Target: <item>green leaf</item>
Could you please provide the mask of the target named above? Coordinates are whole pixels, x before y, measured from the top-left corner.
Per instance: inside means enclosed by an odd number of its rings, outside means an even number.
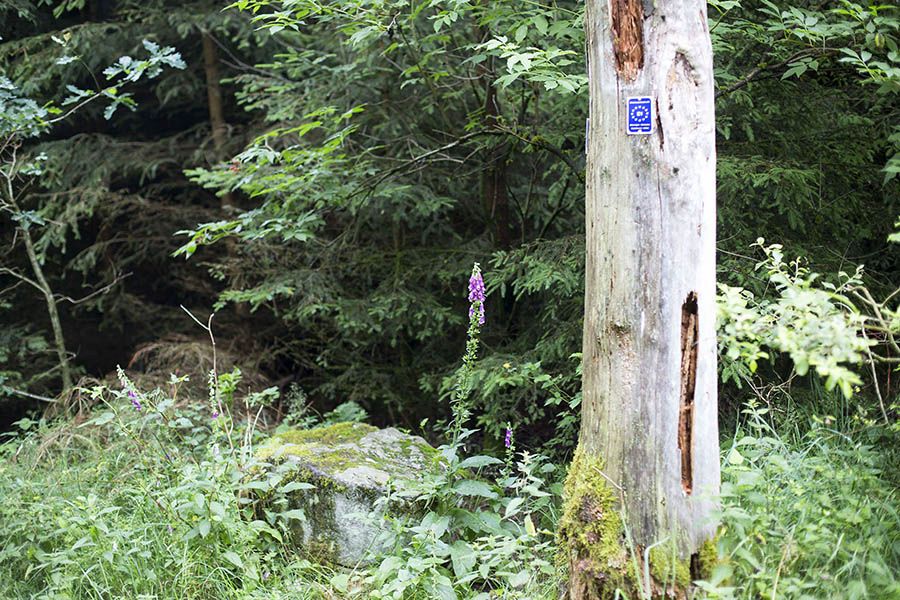
[[[264,521],[259,520],[255,520],[250,523],[250,527],[256,531],[265,533],[276,539],[279,543],[283,542],[282,534],[270,526]]]
[[[462,578],[470,572],[476,563],[477,559],[475,552],[467,542],[460,540],[456,540],[450,547],[450,556],[454,572],[457,578]]]
[[[349,574],[345,573],[340,573],[333,576],[330,580],[331,586],[335,588],[338,592],[345,593],[348,591],[350,581]]]
[[[476,496],[494,499],[497,495],[486,482],[471,480],[462,480],[453,485],[453,491],[463,496]]]
[[[727,457],[728,463],[734,465],[740,465],[744,462],[744,458],[741,454],[736,448],[732,448]]]
[[[530,578],[530,573],[524,570],[509,576],[508,579],[510,586],[515,588],[522,587],[527,584]]]
[[[211,501],[209,504],[210,513],[220,518],[224,518],[226,510],[224,505],[217,501]]]
[[[301,509],[293,509],[279,513],[283,518],[304,521],[306,520],[305,512]]]
[[[503,463],[502,461],[494,457],[479,455],[468,458],[462,461],[458,466],[463,469],[470,468],[481,468],[490,465]]]
[[[458,600],[458,596],[453,588],[451,583],[448,578],[440,575],[433,576],[434,580],[430,586],[428,591],[430,596],[438,600]]]
[[[228,551],[223,554],[223,557],[236,567],[243,570],[243,562],[239,555],[232,551]]]
[[[277,491],[286,494],[294,491],[301,490],[310,490],[315,489],[316,486],[307,482],[293,481],[277,489]]]
[[[521,43],[527,35],[528,29],[527,25],[523,24],[518,27],[515,33],[515,39],[517,43]]]
[[[511,500],[508,504],[505,510],[504,517],[506,518],[510,518],[515,515],[519,512],[519,508],[522,504],[525,498],[517,497]]]
[[[270,490],[272,485],[267,481],[250,481],[240,486],[239,490],[256,490],[265,492]]]
[[[537,531],[533,521],[531,515],[527,515],[525,519],[525,528],[528,535],[533,537],[537,535]]]

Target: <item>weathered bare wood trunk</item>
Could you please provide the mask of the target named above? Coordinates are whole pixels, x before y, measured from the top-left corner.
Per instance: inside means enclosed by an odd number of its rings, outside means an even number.
[[[586,200],[587,254],[584,339],[583,411],[578,453],[567,486],[569,504],[563,534],[572,549],[572,597],[597,597],[613,566],[620,554],[593,551],[589,544],[601,535],[591,518],[605,518],[602,498],[612,497],[614,506],[625,508],[621,531],[627,529],[637,553],[656,544],[669,544],[680,559],[689,559],[714,532],[711,514],[720,482],[716,401],[715,284],[715,171],[713,66],[705,2],[697,0],[588,0],[586,6],[587,57],[590,80],[590,112]],[[647,136],[626,134],[628,100],[633,97],[651,98],[653,132]],[[591,535],[577,537],[576,522]],[[589,488],[608,487],[594,498]]]

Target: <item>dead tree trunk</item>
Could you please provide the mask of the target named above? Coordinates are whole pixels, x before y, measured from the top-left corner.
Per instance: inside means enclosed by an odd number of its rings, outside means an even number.
[[[570,598],[610,598],[617,587],[644,598],[666,594],[681,596],[698,570],[698,554],[715,531],[711,516],[720,483],[716,400],[715,283],[715,175],[713,66],[705,3],[698,0],[588,0],[585,8],[590,99],[586,203],[587,262],[583,351],[583,414],[578,450],[569,474],[561,533],[570,551]]]

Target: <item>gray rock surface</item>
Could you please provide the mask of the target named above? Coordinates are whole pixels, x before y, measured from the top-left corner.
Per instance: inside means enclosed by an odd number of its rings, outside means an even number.
[[[289,498],[292,509],[299,508],[305,513],[305,520],[294,522],[294,541],[303,547],[312,558],[351,567],[363,562],[381,532],[382,512],[375,506],[377,500],[385,496],[389,480],[401,482],[415,480],[438,453],[421,438],[405,434],[393,428],[380,429],[361,423],[341,423],[309,430],[293,430],[275,436],[258,450],[258,456],[273,463],[288,466],[288,479],[313,484],[314,489],[292,491]]]

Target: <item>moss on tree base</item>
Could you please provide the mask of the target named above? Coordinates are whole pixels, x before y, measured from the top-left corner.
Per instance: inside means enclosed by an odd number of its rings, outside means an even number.
[[[571,600],[603,600],[626,597],[680,599],[687,598],[694,577],[707,577],[717,560],[715,544],[711,539],[704,543],[693,562],[698,573],[692,573],[692,558],[680,558],[674,543],[669,542],[651,546],[648,551],[641,547],[629,543],[620,508],[619,493],[604,475],[602,460],[583,451],[580,447],[576,452],[568,472],[564,488],[564,506],[558,530],[560,543],[564,549],[570,572],[568,596]]]

